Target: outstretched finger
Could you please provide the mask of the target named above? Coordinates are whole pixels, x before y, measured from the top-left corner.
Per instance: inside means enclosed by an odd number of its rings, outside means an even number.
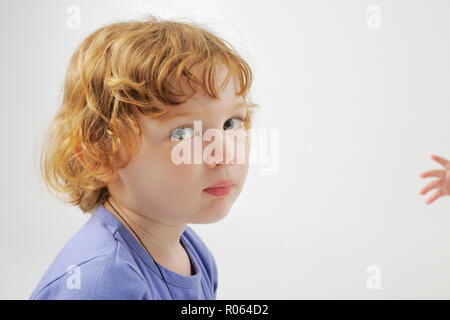
[[[433,177],[444,178],[445,174],[446,174],[446,170],[436,169],[432,170],[430,170],[425,172],[420,175],[422,178]]]
[[[430,190],[434,188],[437,188],[441,186],[442,181],[440,180],[434,180],[427,185],[421,190],[420,194],[424,195],[425,194]]]
[[[444,193],[442,189],[438,191],[433,195],[426,201],[426,204],[430,204],[431,203],[440,197],[444,195]]]
[[[448,160],[436,155],[432,155],[431,158],[439,163],[447,169],[450,169],[450,162]]]

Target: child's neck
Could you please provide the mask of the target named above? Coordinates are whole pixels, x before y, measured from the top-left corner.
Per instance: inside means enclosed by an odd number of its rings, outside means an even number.
[[[113,207],[106,201],[104,204],[105,208],[113,214],[130,232],[134,236],[139,243],[141,240],[145,247],[157,262],[165,266],[164,262],[169,265],[174,265],[182,260],[190,262],[186,252],[186,251],[180,241],[181,235],[184,232],[185,226],[175,227],[160,223],[152,219],[148,219],[130,211],[117,204],[117,202],[110,198],[109,202],[111,203]],[[184,269],[186,274],[187,269],[185,265]],[[137,239],[134,233],[138,235],[139,239]]]

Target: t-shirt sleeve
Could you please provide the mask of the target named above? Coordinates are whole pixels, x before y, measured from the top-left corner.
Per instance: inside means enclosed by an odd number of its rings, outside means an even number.
[[[90,260],[79,265],[68,266],[67,271],[61,276],[51,282],[38,292],[30,297],[31,300],[133,300],[152,299],[151,295],[145,282],[140,274],[131,266],[124,262],[118,262],[111,256],[107,255],[97,257]]]

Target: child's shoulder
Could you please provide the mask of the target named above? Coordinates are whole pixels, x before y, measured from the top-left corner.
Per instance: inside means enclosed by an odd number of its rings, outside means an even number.
[[[142,278],[136,269],[125,262],[132,260],[125,256],[130,253],[115,239],[115,230],[111,225],[105,224],[102,220],[91,217],[62,248],[48,268],[30,297],[32,299],[129,299],[131,294],[136,294],[142,286]]]

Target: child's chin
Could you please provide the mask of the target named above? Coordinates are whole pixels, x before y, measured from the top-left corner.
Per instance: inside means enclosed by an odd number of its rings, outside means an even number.
[[[225,212],[217,212],[208,214],[204,216],[195,217],[195,218],[191,220],[191,223],[196,224],[208,224],[215,223],[223,219],[228,215],[228,211],[223,211]]]

